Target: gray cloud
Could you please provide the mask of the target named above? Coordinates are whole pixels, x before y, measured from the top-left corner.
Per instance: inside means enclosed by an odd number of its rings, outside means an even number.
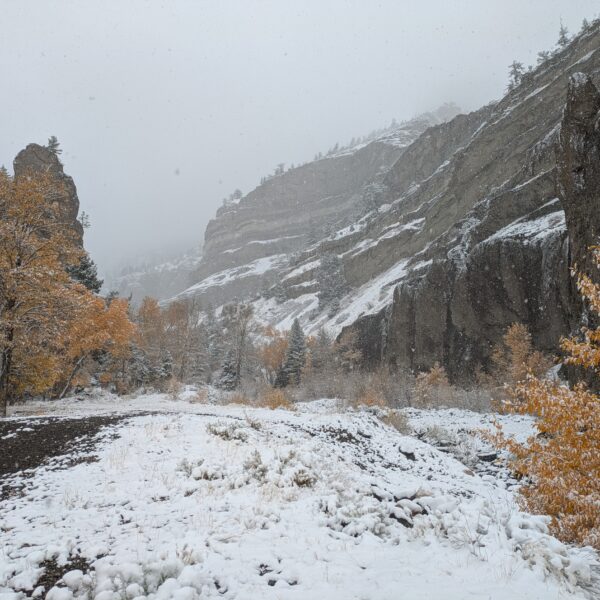
[[[597,0],[407,1],[308,1],[168,2],[114,1],[3,2],[0,26],[0,60],[2,71],[0,161],[9,164],[17,151],[32,141],[44,143],[49,135],[57,135],[64,149],[63,163],[77,183],[82,207],[92,217],[85,243],[102,269],[165,248],[185,248],[197,243],[222,198],[238,186],[247,192],[280,161],[301,163],[317,152],[391,122],[453,100],[468,111],[501,96],[507,80],[507,65],[514,59],[534,65],[537,52],[555,44],[561,19],[573,31],[598,10]]]

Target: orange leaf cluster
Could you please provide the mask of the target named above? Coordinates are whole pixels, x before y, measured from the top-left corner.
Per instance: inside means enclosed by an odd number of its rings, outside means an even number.
[[[500,429],[495,437],[496,443],[511,452],[513,468],[525,478],[526,483],[522,489],[522,497],[527,508],[533,512],[551,515],[554,533],[563,540],[592,546],[600,550],[600,397],[582,383],[571,387],[555,381],[543,380],[531,375],[511,389],[511,400],[503,403],[507,411],[518,414],[532,414],[537,416],[536,426],[537,434],[522,444],[503,435]],[[582,340],[571,339],[563,340],[562,347],[568,354],[566,363],[596,370],[600,363],[600,328],[584,330]],[[583,274],[578,276],[578,288],[593,312],[600,315],[600,287]],[[596,261],[600,264],[599,255],[595,250]]]

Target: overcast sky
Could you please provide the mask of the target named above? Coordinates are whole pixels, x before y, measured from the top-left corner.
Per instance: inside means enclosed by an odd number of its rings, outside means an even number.
[[[537,52],[554,46],[561,20],[572,31],[578,30],[583,17],[591,18],[600,10],[597,0],[433,0],[357,1],[327,0],[209,2],[105,0],[98,1],[0,0],[0,116],[0,163],[11,164],[15,154],[29,142],[45,143],[52,134],[62,143],[64,168],[75,179],[82,208],[90,215],[92,226],[86,234],[86,245],[102,271],[152,253],[197,245],[222,198],[238,187],[247,193],[279,162],[300,163],[331,146],[389,123],[392,118],[402,120],[451,100],[470,111],[502,95],[507,79],[507,65],[514,59],[534,65]]]

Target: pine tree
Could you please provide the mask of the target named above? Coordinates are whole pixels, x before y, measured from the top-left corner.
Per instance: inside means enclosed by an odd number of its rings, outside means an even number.
[[[286,356],[284,362],[278,370],[274,385],[276,387],[285,387],[290,384],[297,385],[300,383],[303,369],[306,363],[306,343],[305,336],[298,319],[295,319],[288,336]]]
[[[339,257],[334,254],[326,254],[321,257],[319,269],[317,271],[316,277],[318,285],[319,310],[329,309],[329,315],[335,314],[339,308],[339,300],[348,292],[349,288],[344,275],[343,265]]]
[[[570,41],[568,29],[563,25],[565,24],[561,23],[559,34],[558,45],[562,48],[566,47]]]
[[[315,343],[311,351],[311,362],[313,370],[320,372],[328,371],[331,369],[333,361],[333,343],[331,337],[323,327],[318,332],[316,338]]]
[[[518,86],[521,82],[524,72],[524,67],[522,62],[514,61],[509,67],[509,82],[508,89],[511,90]]]
[[[165,381],[169,379],[173,376],[173,359],[171,354],[169,350],[164,350],[161,355],[161,360],[160,367],[158,373],[159,379]]]
[[[137,345],[133,344],[131,348],[130,357],[128,363],[128,369],[131,385],[135,388],[151,384],[156,378],[156,374],[154,371],[146,353]]]
[[[543,63],[550,58],[550,52],[548,51],[539,51],[537,55],[537,61],[538,65]]]
[[[99,293],[104,281],[98,278],[97,269],[96,265],[87,252],[82,255],[82,257],[78,265],[68,267],[67,271],[73,280],[85,286],[89,290],[95,293]]]
[[[239,383],[239,379],[236,370],[236,363],[235,352],[231,349],[227,351],[227,352],[223,361],[220,374],[218,379],[217,386],[222,389],[229,391],[236,389]]]
[[[215,372],[221,364],[224,354],[223,335],[223,331],[216,316],[213,306],[209,304],[206,309],[204,322],[206,330],[207,340],[207,356],[208,366],[210,373]]]
[[[62,149],[60,149],[60,145],[58,141],[56,136],[50,136],[48,139],[47,147],[53,154],[58,155],[62,154]]]

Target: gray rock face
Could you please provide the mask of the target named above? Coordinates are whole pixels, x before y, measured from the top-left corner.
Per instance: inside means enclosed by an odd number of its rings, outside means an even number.
[[[576,73],[571,79],[567,95],[567,101],[558,144],[558,194],[564,207],[571,248],[573,264],[597,278],[597,270],[590,259],[589,246],[600,244],[600,93],[589,76],[582,73]]]
[[[72,178],[64,173],[64,168],[57,156],[46,147],[33,143],[27,145],[25,149],[19,152],[13,162],[14,175],[18,177],[30,172],[36,173],[47,172],[59,183],[58,192],[53,198],[58,204],[61,215],[67,223],[71,224],[78,237],[79,243],[83,247],[83,227],[78,219],[79,203],[76,187]]]
[[[234,206],[223,208],[207,230],[205,252],[198,284],[186,292],[226,301],[233,294],[250,300],[262,285],[280,284],[286,300],[257,300],[256,312],[263,320],[288,328],[291,317],[298,317],[309,331],[325,325],[336,335],[349,326],[356,330],[367,363],[383,361],[416,370],[427,369],[439,360],[455,380],[470,377],[478,365],[486,366],[493,346],[512,322],[524,322],[530,329],[537,348],[554,352],[560,337],[577,328],[580,309],[568,267],[575,261],[586,262],[585,247],[596,242],[600,227],[598,206],[600,186],[598,109],[600,98],[595,86],[600,76],[600,22],[595,22],[592,27],[529,74],[524,81],[498,102],[423,129],[412,143],[399,149],[381,140],[354,152],[311,163],[265,183]],[[340,311],[332,318],[317,309],[315,274],[324,252],[340,255],[351,292],[340,301]],[[369,213],[353,221],[360,190],[373,181],[379,189],[376,205]],[[317,231],[318,241],[309,243],[312,216],[320,225],[334,216],[350,223],[334,233]],[[265,256],[273,263],[265,269]]]
[[[379,341],[367,336],[360,320],[355,325],[363,342],[363,349],[373,362],[382,359],[415,370],[430,368],[436,360],[444,363],[453,379],[467,378],[478,365],[486,366],[493,346],[512,322],[523,322],[531,329],[536,346],[550,352],[555,351],[560,338],[578,326],[579,303],[568,268],[576,262],[589,268],[586,248],[599,239],[600,170],[598,120],[600,97],[591,77],[576,73],[583,69],[597,75],[600,64],[600,34],[597,24],[592,33],[578,39],[544,68],[537,69],[530,83],[522,85],[491,109],[483,125],[467,146],[455,154],[442,173],[431,178],[407,199],[419,214],[425,216],[427,247],[421,254],[433,261],[426,273],[409,274],[397,287],[391,307],[377,315],[385,333]],[[406,188],[406,178],[395,174],[406,170],[407,151],[387,175],[401,194]]]
[[[404,150],[430,126],[456,116],[458,109],[452,106],[446,106],[435,113],[429,113],[405,123],[370,143],[340,152],[289,170],[283,174],[269,179],[236,203],[221,207],[206,229],[202,260],[194,276],[198,282],[229,269],[243,269],[254,261],[278,255],[288,255],[302,251],[324,237],[340,223],[353,222],[361,210],[362,195],[365,185],[380,182]],[[183,294],[193,294],[207,301],[218,303],[237,297],[251,297],[275,282],[281,269],[260,273],[256,277],[248,275],[246,270],[243,282],[228,278],[225,285],[196,286]]]

